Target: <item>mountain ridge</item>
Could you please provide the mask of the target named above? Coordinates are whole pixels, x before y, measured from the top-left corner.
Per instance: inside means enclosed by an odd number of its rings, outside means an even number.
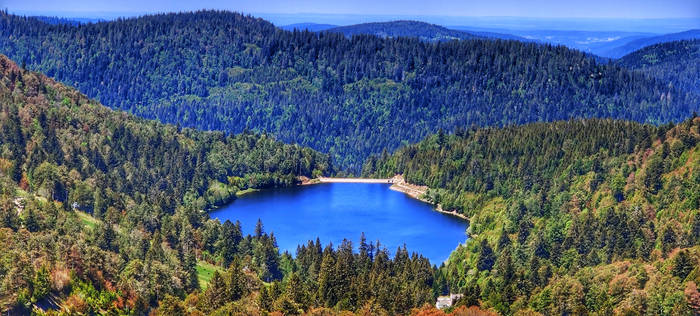
[[[644,73],[652,77],[657,78],[670,85],[689,91],[700,94],[700,51],[700,39],[694,39],[692,40],[683,40],[659,43],[642,48],[620,58],[617,62],[621,66]]]
[[[261,19],[223,11],[201,11],[192,13],[153,15],[74,27],[67,25],[51,25],[7,14],[0,14],[0,50],[31,69],[41,71],[84,92],[113,108],[127,111],[143,117],[200,129],[239,133],[247,129],[270,133],[285,142],[296,143],[329,153],[337,166],[356,174],[368,155],[395,150],[403,142],[415,142],[439,129],[452,130],[459,126],[497,126],[582,117],[609,117],[661,124],[686,118],[699,107],[696,96],[619,67],[597,62],[581,52],[551,45],[480,39],[440,42],[427,42],[412,38],[381,38],[370,35],[359,35],[350,39],[341,34],[284,31]]]
[[[694,29],[682,32],[665,34],[657,36],[641,38],[609,50],[607,54],[611,56],[620,58],[646,47],[661,43],[681,40],[700,39],[700,29]]]
[[[348,37],[361,34],[372,35],[385,38],[406,37],[416,37],[425,41],[443,41],[473,39],[480,37],[466,32],[453,30],[434,24],[411,20],[396,20],[398,21],[380,22],[374,22],[330,28],[325,30],[327,32],[341,33]]]

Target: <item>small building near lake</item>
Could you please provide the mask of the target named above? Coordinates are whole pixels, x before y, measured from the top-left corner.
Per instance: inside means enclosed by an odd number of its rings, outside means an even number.
[[[437,299],[436,304],[436,308],[441,309],[450,307],[458,300],[463,297],[463,294],[449,294],[451,295],[439,296]]]

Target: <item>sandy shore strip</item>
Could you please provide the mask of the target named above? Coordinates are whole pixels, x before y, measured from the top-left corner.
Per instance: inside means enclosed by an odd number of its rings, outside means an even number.
[[[384,183],[389,184],[394,183],[394,178],[383,179],[373,178],[340,178],[322,177],[318,177],[318,181],[322,183]]]
[[[398,175],[393,178],[394,180],[393,184],[390,189],[400,192],[402,192],[416,199],[432,205],[433,203],[427,200],[424,196],[428,190],[428,186],[422,186],[411,184],[406,182],[401,175]],[[447,211],[442,208],[440,204],[435,205],[435,210],[439,212],[457,217],[464,220],[468,221],[468,219],[465,215],[461,214],[456,211]]]
[[[392,184],[390,188],[392,190],[405,193],[411,197],[421,201],[433,205],[424,196],[428,189],[428,186],[421,186],[408,183],[405,181],[402,175],[397,175],[393,177],[385,179],[375,178],[346,178],[322,177],[311,179],[304,177],[299,178],[301,185],[309,185],[321,183],[371,183]],[[446,211],[439,204],[435,206],[435,210],[439,212],[457,217],[464,220],[469,221],[466,216],[455,211]]]

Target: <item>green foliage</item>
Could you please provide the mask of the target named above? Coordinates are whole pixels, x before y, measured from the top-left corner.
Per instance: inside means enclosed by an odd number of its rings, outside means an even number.
[[[272,134],[282,141],[296,143],[329,153],[336,164],[355,173],[359,172],[363,161],[370,155],[398,148],[403,141],[416,142],[441,128],[447,131],[472,125],[501,126],[538,121],[551,121],[571,118],[606,117],[656,123],[683,120],[699,107],[698,96],[679,85],[669,86],[667,81],[657,81],[640,72],[629,71],[614,64],[599,63],[587,54],[564,47],[511,41],[481,39],[427,42],[417,38],[405,38],[379,24],[364,25],[393,38],[362,35],[346,38],[344,34],[282,31],[267,21],[235,13],[216,11],[202,11],[193,13],[161,14],[76,26],[68,24],[52,25],[38,20],[3,13],[0,17],[0,51],[16,60],[24,60],[29,69],[41,71],[60,81],[72,84],[89,96],[111,107],[163,122],[202,129],[239,133],[248,129]],[[287,168],[308,168],[316,159],[308,155],[296,160],[265,160],[271,165]],[[433,28],[424,36],[437,39],[462,38],[465,33]],[[400,28],[413,32],[410,22],[399,22]],[[699,73],[690,66],[689,75]]]
[[[657,79],[663,83],[679,88],[685,91],[692,91],[696,93],[700,93],[700,78],[697,73],[700,73],[700,39],[691,40],[671,41],[648,46],[631,53],[621,58],[617,63],[622,66],[639,71]],[[673,95],[667,95],[666,98],[673,98]]]
[[[218,270],[216,266],[210,264],[202,261],[198,261],[196,267],[197,275],[199,284],[202,289],[206,289],[213,276],[214,272]]]
[[[495,256],[493,250],[488,243],[486,239],[482,239],[480,246],[480,250],[479,257],[477,263],[477,268],[481,271],[487,270],[491,270],[495,262]]]
[[[32,297],[32,301],[36,302],[46,297],[51,289],[50,286],[49,273],[48,269],[43,265],[39,270],[36,271],[36,274],[32,283],[33,288]]]
[[[450,29],[437,25],[416,21],[394,21],[390,22],[378,22],[336,27],[326,30],[326,32],[341,33],[348,37],[356,36],[366,34],[370,34],[386,38],[409,37],[411,38],[416,37],[424,41],[434,42],[439,41],[462,40],[474,39],[478,37],[469,33]]]
[[[682,250],[675,257],[672,270],[672,274],[677,277],[683,280],[687,277],[694,268],[698,266],[698,262],[688,254],[687,250]]]
[[[404,147],[393,154],[370,159],[363,169],[366,175],[380,177],[402,173],[407,182],[430,186],[427,197],[447,210],[454,210],[470,217],[469,238],[466,245],[457,249],[439,273],[446,276],[451,292],[459,291],[466,294],[465,301],[510,314],[528,307],[545,315],[574,314],[692,314],[684,283],[694,278],[699,254],[696,240],[699,217],[694,192],[700,191],[700,183],[697,171],[700,166],[700,119],[694,117],[679,124],[658,127],[611,120],[590,120],[532,124],[501,129],[487,128],[456,131],[454,135],[434,135],[417,144]]]
[[[0,309],[25,308],[54,291],[79,313],[124,312],[145,311],[167,297],[181,297],[200,288],[197,260],[203,250],[217,257],[207,258],[228,266],[230,262],[246,258],[245,267],[271,280],[283,278],[276,264],[280,257],[274,236],[266,234],[247,239],[247,246],[239,249],[238,245],[243,239],[240,226],[208,220],[205,211],[231,200],[239,188],[259,188],[295,185],[298,177],[333,173],[327,156],[297,145],[285,145],[267,136],[248,133],[227,136],[221,133],[195,131],[138,119],[124,113],[114,112],[90,101],[84,96],[43,76],[20,69],[5,57],[0,57],[0,160],[0,244],[4,250],[0,257],[0,288],[11,295],[0,298]],[[227,283],[236,284],[227,295],[231,300],[249,295],[248,281],[232,278]],[[200,239],[204,234],[209,240],[201,250]],[[36,265],[44,267],[36,273],[31,269]],[[239,277],[244,269],[240,265],[236,270]],[[14,166],[22,166],[17,175]]]

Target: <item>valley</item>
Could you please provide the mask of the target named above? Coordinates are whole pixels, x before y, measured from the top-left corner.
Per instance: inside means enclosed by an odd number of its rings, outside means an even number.
[[[309,316],[622,315],[694,315],[700,313],[700,71],[700,48],[695,19],[480,17],[455,17],[371,20],[377,16],[288,13],[256,15],[217,9],[171,9],[116,18],[26,17],[4,9],[0,17],[0,313],[12,315],[304,315]],[[589,3],[580,3],[575,12],[584,12]]]
[[[450,253],[461,243],[466,241],[466,222],[433,211],[431,205],[414,199],[401,193],[390,190],[388,184],[372,182],[333,182],[295,188],[271,189],[247,195],[211,213],[211,217],[221,220],[240,221],[243,231],[253,232],[258,219],[262,220],[266,229],[274,233],[281,251],[287,251],[293,255],[301,241],[319,239],[338,245],[346,238],[359,245],[361,234],[369,241],[378,242],[392,254],[405,245],[408,250],[418,252],[436,264],[446,261]]]

